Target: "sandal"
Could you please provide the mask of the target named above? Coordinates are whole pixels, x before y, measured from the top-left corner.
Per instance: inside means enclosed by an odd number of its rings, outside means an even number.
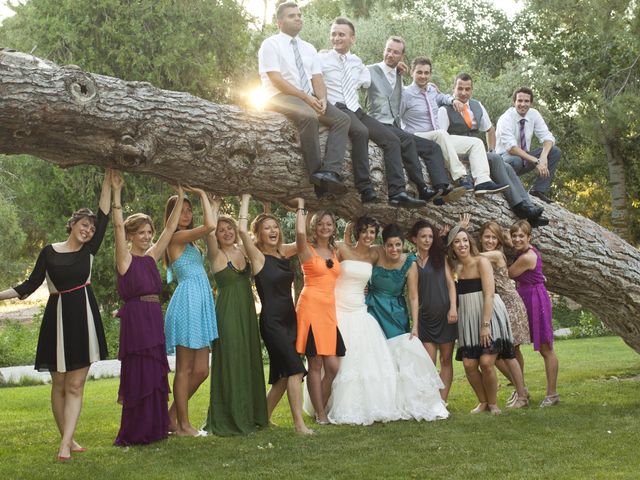
[[[516,390],[514,390],[509,398],[506,403],[506,406],[509,407],[514,403],[515,403],[518,398],[518,395]]]
[[[485,402],[481,403],[479,403],[475,408],[470,411],[471,414],[475,414],[482,413],[488,411],[487,408],[487,403]]]
[[[520,397],[516,395],[516,397],[515,401],[507,405],[507,408],[513,409],[517,409],[527,407],[529,406],[529,400],[526,396],[524,397]]]
[[[560,395],[557,393],[553,395],[547,395],[544,399],[540,404],[540,407],[543,408],[556,405],[560,403]]]
[[[502,412],[500,408],[499,408],[497,404],[489,404],[487,405],[489,410],[492,415],[500,415]]]

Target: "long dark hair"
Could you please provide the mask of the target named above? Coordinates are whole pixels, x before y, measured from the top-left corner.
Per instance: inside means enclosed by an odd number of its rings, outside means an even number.
[[[429,250],[429,256],[434,269],[439,270],[443,268],[445,263],[445,249],[441,238],[434,226],[429,221],[422,219],[420,219],[414,223],[409,232],[409,240],[415,244],[414,240],[422,229],[427,228],[431,229],[433,236],[432,244]]]

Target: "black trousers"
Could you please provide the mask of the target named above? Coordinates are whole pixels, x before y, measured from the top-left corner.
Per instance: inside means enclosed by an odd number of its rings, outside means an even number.
[[[406,183],[404,173],[402,168],[403,162],[400,139],[386,126],[364,112],[361,108],[354,112],[350,110],[342,103],[336,103],[336,107],[348,115],[351,121],[349,129],[349,137],[352,143],[352,157],[354,176],[354,183],[359,192],[373,187],[370,180],[369,155],[369,139],[382,149],[389,196],[393,196],[406,190]]]
[[[449,178],[446,171],[443,154],[439,145],[433,141],[413,135],[393,125],[385,124],[389,129],[401,139],[402,156],[405,169],[410,180],[419,186],[426,184],[423,176],[420,163],[418,158],[422,158],[427,169],[432,185],[440,185],[449,183]]]

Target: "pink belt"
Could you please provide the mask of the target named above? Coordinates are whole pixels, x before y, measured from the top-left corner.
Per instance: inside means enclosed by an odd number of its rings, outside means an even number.
[[[89,282],[85,283],[85,284],[74,287],[70,289],[56,292],[52,292],[51,295],[59,295],[68,293],[85,288],[86,287],[92,283]]]

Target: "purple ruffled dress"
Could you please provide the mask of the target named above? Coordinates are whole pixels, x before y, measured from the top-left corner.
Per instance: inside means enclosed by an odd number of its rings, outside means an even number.
[[[539,351],[541,344],[553,345],[552,309],[551,300],[544,284],[545,280],[542,270],[542,262],[540,253],[535,247],[531,246],[531,250],[537,255],[536,267],[532,270],[527,270],[518,277],[514,278],[517,284],[517,290],[522,299],[527,311],[531,338],[535,351]],[[527,252],[523,252],[516,255],[516,259],[521,255]]]
[[[168,408],[169,386],[168,379],[169,367],[166,355],[163,315],[160,303],[153,301],[144,301],[139,298],[146,295],[159,295],[162,289],[162,282],[154,258],[149,256],[133,256],[130,267],[124,275],[117,274],[117,285],[119,294],[125,303],[116,315],[121,319],[120,332],[120,341],[118,358],[121,362],[120,385],[117,399],[123,406],[120,430],[114,443],[120,446],[149,443],[167,438],[169,423]]]

